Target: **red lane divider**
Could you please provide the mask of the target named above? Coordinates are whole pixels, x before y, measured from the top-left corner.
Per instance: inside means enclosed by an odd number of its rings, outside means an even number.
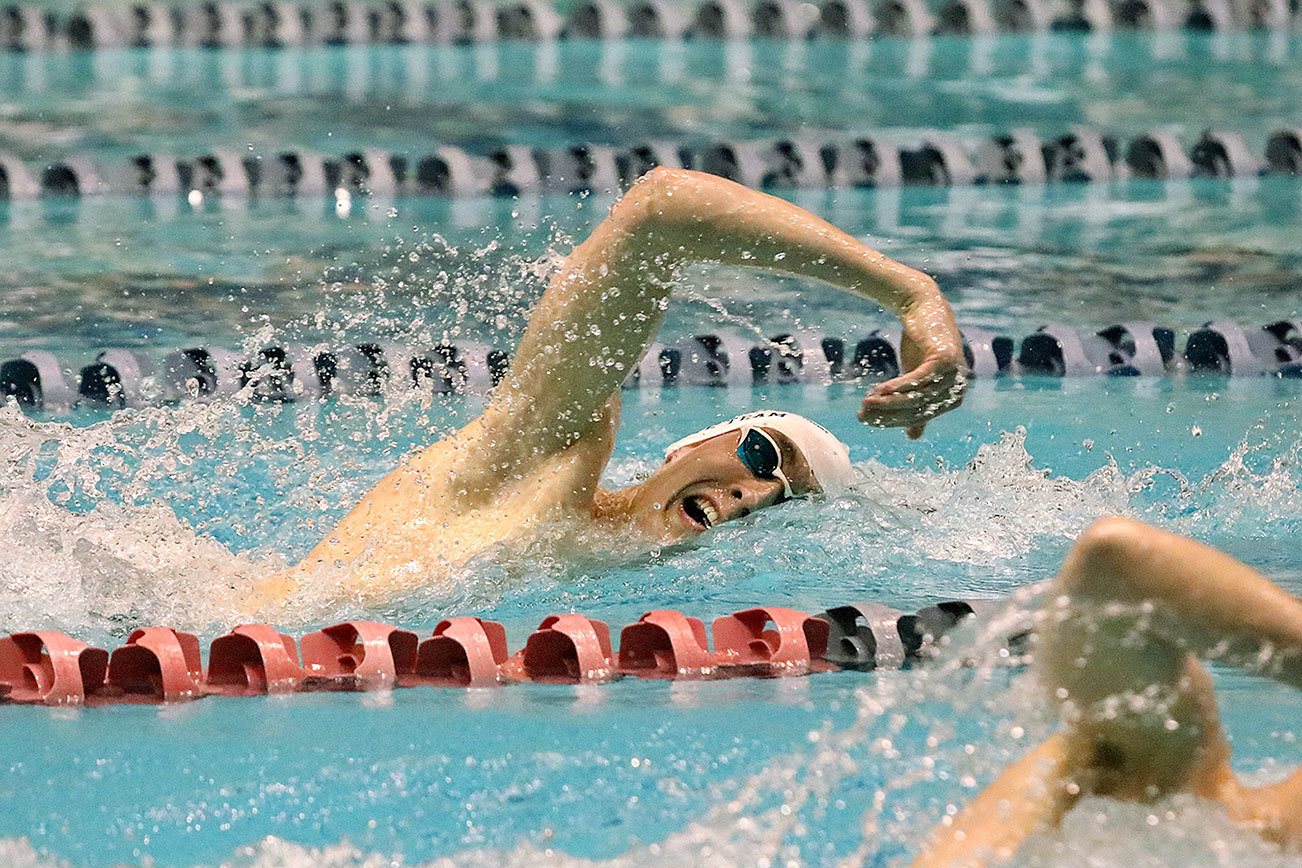
[[[230,633],[212,640],[205,688],[210,693],[225,695],[252,695],[296,692],[304,682],[305,674],[299,663],[298,650],[294,639],[265,624],[246,624],[235,627]]]
[[[334,625],[303,636],[300,643],[306,687],[331,690],[367,690],[396,686],[400,676],[408,675],[414,669],[419,639],[415,633],[386,624],[369,621],[352,621]]]
[[[210,643],[206,678],[196,636],[161,626],[138,629],[112,654],[56,631],[16,633],[0,639],[0,702],[56,705],[179,702],[210,695],[243,696],[311,690],[361,690],[416,686],[483,688],[519,681],[572,684],[605,682],[624,676],[665,679],[798,675],[838,668],[871,668],[882,661],[882,641],[892,640],[902,648],[896,657],[921,657],[952,628],[975,612],[972,604],[950,600],[908,615],[887,610],[880,619],[868,605],[832,608],[821,618],[783,607],[756,607],[714,619],[711,629],[714,647],[711,651],[704,622],[674,610],[653,610],[621,630],[619,654],[614,653],[608,624],[579,614],[550,614],[515,654],[510,656],[504,626],[475,616],[443,619],[423,641],[412,631],[373,621],[345,621],[302,636],[299,642],[266,624],[241,624]],[[837,646],[828,652],[834,621]]]
[[[199,640],[194,635],[164,627],[149,627],[133,631],[126,644],[114,650],[110,656],[105,687],[88,696],[90,701],[151,703],[186,701],[202,697],[204,693]]]
[[[520,675],[529,680],[548,683],[587,683],[607,681],[618,677],[607,623],[576,614],[549,615],[528,639],[525,648],[507,663],[504,671],[510,678]]]
[[[457,617],[441,621],[436,627],[431,638],[421,641],[418,647],[413,672],[399,681],[404,686],[422,685],[458,687],[487,687],[500,685],[505,681],[500,668],[508,660],[507,639],[503,624],[474,617]]]
[[[699,619],[685,616],[675,610],[656,610],[645,614],[634,624],[624,627],[620,635],[618,666],[620,673],[648,678],[677,678],[706,677],[717,670],[716,656],[709,652],[704,623]]]
[[[108,652],[56,631],[14,633],[0,641],[0,698],[11,702],[60,706],[84,704],[87,694],[100,688],[104,682],[109,660]]]
[[[715,619],[712,629],[718,666],[726,668],[740,667],[759,675],[797,674],[829,667],[821,660],[826,653],[830,627],[828,622],[799,611],[778,607],[763,607],[744,610]]]

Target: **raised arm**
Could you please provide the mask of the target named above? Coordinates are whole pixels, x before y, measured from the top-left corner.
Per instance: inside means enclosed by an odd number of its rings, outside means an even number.
[[[903,360],[910,373],[876,386],[864,403],[861,418],[874,424],[904,426],[918,437],[926,420],[959,404],[965,384],[961,341],[949,307],[932,278],[892,260],[795,205],[709,174],[658,168],[634,185],[590,236],[572,252],[534,310],[509,372],[483,417],[484,434],[509,453],[498,460],[526,460],[561,449],[585,435],[602,418],[603,408],[644,354],[659,329],[676,274],[683,265],[705,260],[782,272],[821,280],[873,300],[900,316],[904,326]]]
[[[1212,656],[1302,689],[1302,602],[1259,573],[1216,549],[1129,519],[1109,518],[1096,523],[1081,536],[1054,582],[1037,632],[1036,661],[1045,687],[1060,705],[1065,729],[1006,770],[954,819],[938,827],[914,866],[980,865],[1012,856],[1030,833],[1054,825],[1079,797],[1087,793],[1145,801],[1176,792],[1189,792],[1223,801],[1234,815],[1259,823],[1269,837],[1283,838],[1289,818],[1258,812],[1241,793],[1229,772],[1227,743],[1219,724],[1210,678],[1195,656]],[[1296,776],[1278,788],[1281,794],[1302,791],[1302,777]]]
[[[1077,705],[1119,692],[1154,674],[1148,660],[1164,656],[1164,666],[1180,672],[1186,651],[1256,671],[1302,690],[1302,602],[1254,569],[1210,546],[1131,519],[1112,517],[1095,522],[1076,542],[1053,585],[1057,594],[1046,613],[1038,659],[1054,691],[1065,686]],[[1097,630],[1108,612],[1117,612],[1113,628],[1141,638],[1148,650],[1141,656],[1126,648],[1087,643],[1089,678],[1079,676],[1082,630]]]

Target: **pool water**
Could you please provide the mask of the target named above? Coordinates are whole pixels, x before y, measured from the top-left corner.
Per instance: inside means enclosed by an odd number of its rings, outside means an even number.
[[[950,655],[926,669],[771,679],[328,694],[65,711],[0,706],[0,864],[314,865],[441,864],[898,864],[916,853],[927,831],[1051,729],[1029,673],[998,658],[999,620],[957,637]],[[973,137],[1024,125],[1049,134],[1083,122],[1124,136],[1161,125],[1190,140],[1207,125],[1238,129],[1258,153],[1268,131],[1297,121],[1299,36],[1278,33],[1007,37],[859,43],[581,43],[250,51],[134,51],[0,56],[0,147],[35,162],[80,152],[108,162],[138,152],[206,151],[215,146],[428,149],[435,140],[472,147],[685,137],[817,136],[880,127],[906,138],[932,126]],[[980,379],[960,410],[933,422],[918,443],[853,421],[865,384],[628,391],[608,484],[626,485],[659,464],[661,447],[705,423],[763,405],[803,411],[848,441],[865,483],[836,502],[786,505],[713,530],[706,544],[560,563],[545,547],[472,562],[452,590],[417,593],[368,609],[324,591],[282,614],[281,626],[296,633],[355,616],[391,621],[427,634],[444,615],[477,614],[504,622],[514,650],[547,613],[578,611],[619,627],[664,606],[706,619],[760,603],[810,610],[865,599],[907,609],[949,598],[1005,600],[1014,621],[1084,527],[1103,514],[1126,513],[1219,545],[1302,594],[1302,381],[1265,378],[1053,379]],[[350,209],[312,200],[113,198],[0,203],[0,356],[50,348],[74,371],[107,345],[158,355],[182,346],[336,345],[378,340],[410,349],[473,339],[509,349],[558,258],[606,212],[610,195],[580,198],[354,200]],[[211,589],[245,583],[302,555],[399,457],[474,418],[483,396],[426,396],[395,384],[383,397],[269,405],[234,398],[113,413],[86,408],[36,415],[0,408],[0,629],[56,628],[112,646],[138,625],[165,623],[210,637],[235,623]],[[1233,181],[793,192],[791,198],[893,255],[936,274],[964,324],[1019,337],[1052,320],[1085,329],[1148,319],[1183,332],[1220,317],[1251,326],[1302,316],[1302,186],[1292,177]],[[1022,855],[1031,864],[1297,865],[1195,801],[1150,807],[1087,803]],[[760,337],[801,327],[854,337],[890,321],[883,312],[822,287],[705,267],[687,274],[668,315],[667,338],[708,330]],[[1215,672],[1239,771],[1266,782],[1302,761],[1302,697],[1245,675]]]
[[[111,163],[142,152],[199,155],[221,148],[267,152],[303,148],[334,154],[367,147],[421,155],[438,143],[483,150],[505,144],[557,147],[578,142],[624,145],[656,139],[703,140],[799,136],[816,140],[841,132],[883,131],[913,143],[927,129],[975,139],[1021,127],[1056,136],[1081,123],[1124,137],[1156,128],[1171,129],[1190,143],[1207,127],[1238,130],[1259,157],[1269,132],[1297,123],[1302,37],[1279,30],[1271,33],[1154,33],[1004,35],[980,38],[878,39],[870,42],[755,40],[723,44],[706,40],[667,44],[656,40],[351,47],[265,50],[150,49],[0,56],[0,149],[38,162],[81,152]]]
[[[54,713],[34,708],[5,708],[0,833],[79,864],[245,861],[249,864],[316,864],[378,854],[414,862],[447,855],[471,864],[568,856],[646,860],[708,851],[726,865],[767,856],[820,864],[857,852],[882,865],[915,851],[925,830],[1047,730],[1044,708],[1021,669],[966,670],[950,663],[929,672],[836,673],[797,679],[563,687],[532,685],[473,692],[414,689],[375,695],[313,695]],[[715,530],[708,546],[650,552],[627,563],[479,565],[452,596],[416,596],[377,612],[336,603],[287,616],[293,629],[363,614],[427,631],[445,614],[476,613],[503,621],[515,645],[548,612],[576,610],[620,626],[652,608],[671,606],[707,618],[760,602],[818,611],[829,604],[867,599],[909,609],[945,597],[997,599],[1051,575],[1073,538],[1091,519],[1114,511],[1137,515],[1224,547],[1302,593],[1302,561],[1292,540],[1301,520],[1297,382],[1277,380],[1098,380],[978,383],[961,411],[936,421],[922,443],[857,426],[855,387],[779,387],[751,392],[688,389],[629,395],[610,481],[623,484],[658,461],[658,447],[694,425],[756,404],[800,408],[847,439],[868,480],[856,495],[833,503],[781,507]],[[42,482],[10,484],[5,493],[3,608],[17,626],[59,626],[107,642],[135,623],[173,623],[213,635],[222,621],[203,605],[204,589],[234,573],[187,525],[249,558],[298,554],[398,455],[473,412],[474,404],[455,398],[444,406],[406,406],[382,423],[370,406],[192,407],[127,413],[75,430],[3,416],[7,453],[26,445]],[[1244,676],[1220,673],[1218,687],[1240,770],[1266,780],[1296,760],[1300,697]],[[1199,805],[1176,805],[1155,830],[1124,806],[1100,806],[1110,830],[1141,849],[1164,839],[1193,864],[1214,833],[1245,864],[1277,864],[1250,836],[1211,822]],[[964,638],[961,654],[987,653],[999,643],[982,636]],[[74,511],[48,503],[75,488]],[[86,492],[92,478],[104,486],[98,499]],[[182,520],[159,518],[158,501]]]

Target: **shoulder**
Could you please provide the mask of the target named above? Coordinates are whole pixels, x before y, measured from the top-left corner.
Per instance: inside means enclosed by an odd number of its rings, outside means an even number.
[[[482,415],[455,433],[409,459],[409,466],[426,480],[427,485],[442,488],[456,501],[471,509],[509,489],[514,490],[543,476],[554,478],[558,473],[570,481],[577,500],[590,502],[613,449],[619,420],[619,398],[616,394],[605,405],[598,419],[577,440],[558,450],[551,450],[532,445],[527,434],[492,424],[491,420]]]

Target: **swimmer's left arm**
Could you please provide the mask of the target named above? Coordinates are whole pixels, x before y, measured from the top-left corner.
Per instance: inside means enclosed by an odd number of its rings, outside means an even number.
[[[707,261],[777,271],[820,280],[872,300],[899,315],[905,330],[901,349],[907,373],[874,387],[864,402],[859,418],[872,424],[906,427],[914,437],[928,420],[960,403],[966,383],[960,337],[950,308],[931,277],[895,261],[795,205],[709,174],[660,168],[645,176],[613,207],[608,217],[571,253],[534,310],[508,374],[482,417],[484,440],[494,442],[493,464],[518,467],[583,439],[600,423],[608,403],[658,333],[677,272],[685,264]]]

